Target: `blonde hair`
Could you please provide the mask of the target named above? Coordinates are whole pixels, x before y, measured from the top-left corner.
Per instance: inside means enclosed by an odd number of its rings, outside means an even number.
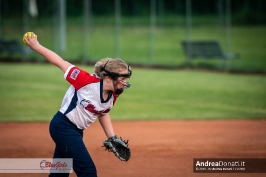
[[[122,71],[123,70],[128,69],[128,65],[122,60],[118,58],[113,59],[111,58],[106,58],[99,60],[94,66],[94,73],[102,79],[105,77],[104,74],[105,72],[101,69],[104,67],[106,68],[104,69],[110,72],[118,73]]]

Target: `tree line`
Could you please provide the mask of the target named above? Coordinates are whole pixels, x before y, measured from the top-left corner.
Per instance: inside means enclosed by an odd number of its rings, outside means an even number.
[[[244,24],[266,24],[266,1],[264,0],[191,0],[192,7],[192,11],[193,15],[216,15],[220,12],[225,12],[226,5],[226,1],[230,1],[231,7],[231,13],[236,22]],[[120,0],[121,4],[121,12],[123,16],[146,16],[150,14],[150,6],[151,0]],[[157,14],[163,13],[166,15],[186,15],[186,0],[155,0],[156,4]],[[25,7],[29,0],[0,0],[0,7],[1,17],[13,17],[20,16],[27,7]],[[114,5],[116,0],[89,0],[91,5],[91,14],[98,16],[105,16],[114,14]],[[52,15],[56,10],[58,0],[36,0],[38,8],[38,12],[40,17],[44,17]],[[66,0],[66,7],[67,15],[73,17],[83,16],[83,8],[84,0]]]

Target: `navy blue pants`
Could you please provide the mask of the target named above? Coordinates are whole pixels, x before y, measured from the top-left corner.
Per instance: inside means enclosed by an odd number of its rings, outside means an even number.
[[[94,163],[83,141],[83,130],[79,129],[66,117],[61,112],[57,112],[53,118],[50,123],[50,134],[56,146],[54,152],[53,158],[73,158],[73,169],[75,173],[76,173],[78,177],[96,177],[97,175],[96,168]],[[70,175],[67,173],[51,173],[48,177],[67,177]]]

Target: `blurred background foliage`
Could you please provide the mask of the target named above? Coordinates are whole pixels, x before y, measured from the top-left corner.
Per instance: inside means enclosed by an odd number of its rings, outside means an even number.
[[[266,0],[231,0],[232,17],[233,23],[245,25],[259,25],[266,24]],[[150,14],[150,0],[121,0],[121,9],[123,16],[146,16]],[[158,13],[164,13],[170,15],[185,15],[186,13],[185,5],[187,0],[157,0]],[[217,5],[219,0],[192,0],[193,7],[193,14],[198,15],[203,15],[208,16],[217,15],[218,11]],[[23,0],[1,0],[1,14],[3,18],[21,17],[23,10]],[[91,7],[92,5],[92,14],[98,16],[106,16],[113,15],[114,11],[114,0],[92,0]],[[57,1],[45,0],[37,0],[39,16],[41,18],[45,18],[48,16],[52,16],[54,12],[54,5]],[[68,17],[79,17],[83,15],[82,7],[84,2],[81,0],[66,0],[67,13]]]
[[[61,0],[36,0],[38,13],[38,16],[34,17],[28,13],[28,5],[31,0],[0,0],[0,39],[16,39],[23,47],[26,52],[26,55],[17,54],[10,57],[5,53],[0,53],[0,61],[25,61],[44,62],[45,60],[39,55],[33,52],[22,43],[22,37],[25,32],[32,31],[36,33],[41,44],[54,51],[67,60],[78,63],[88,64],[92,64],[99,59],[104,57],[121,58],[131,64],[142,66],[172,67],[181,68],[186,67],[186,58],[180,42],[188,39],[189,32],[192,40],[215,40],[219,42],[225,52],[235,52],[240,54],[240,63],[236,60],[230,60],[230,70],[238,71],[259,72],[266,72],[266,37],[265,33],[266,29],[266,0],[191,0],[191,14],[192,16],[191,29],[188,29],[187,12],[187,0],[182,0],[71,0],[63,0],[65,4],[65,33],[63,37],[60,30],[59,9],[59,3]],[[207,60],[201,59],[191,61],[191,67],[223,70],[225,64],[218,60]],[[155,21],[153,25],[151,14],[152,9],[151,5],[151,1],[155,1]],[[121,11],[118,19],[116,15],[115,3],[119,1]],[[84,7],[85,1],[90,2],[88,16],[87,18],[84,17],[86,12]],[[226,8],[228,1],[230,5],[230,20],[228,23]],[[63,43],[61,38],[65,38]],[[65,45],[62,51],[62,45]]]

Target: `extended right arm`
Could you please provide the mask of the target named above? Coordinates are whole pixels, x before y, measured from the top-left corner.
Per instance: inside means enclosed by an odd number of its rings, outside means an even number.
[[[28,46],[33,50],[37,52],[44,57],[51,63],[55,65],[61,69],[64,73],[66,71],[68,67],[72,65],[72,64],[67,61],[64,60],[58,55],[54,52],[46,48],[40,44],[39,43],[36,36],[36,38],[33,37],[34,35],[30,35],[32,36],[31,38],[30,36],[28,40],[25,36],[24,38]]]

